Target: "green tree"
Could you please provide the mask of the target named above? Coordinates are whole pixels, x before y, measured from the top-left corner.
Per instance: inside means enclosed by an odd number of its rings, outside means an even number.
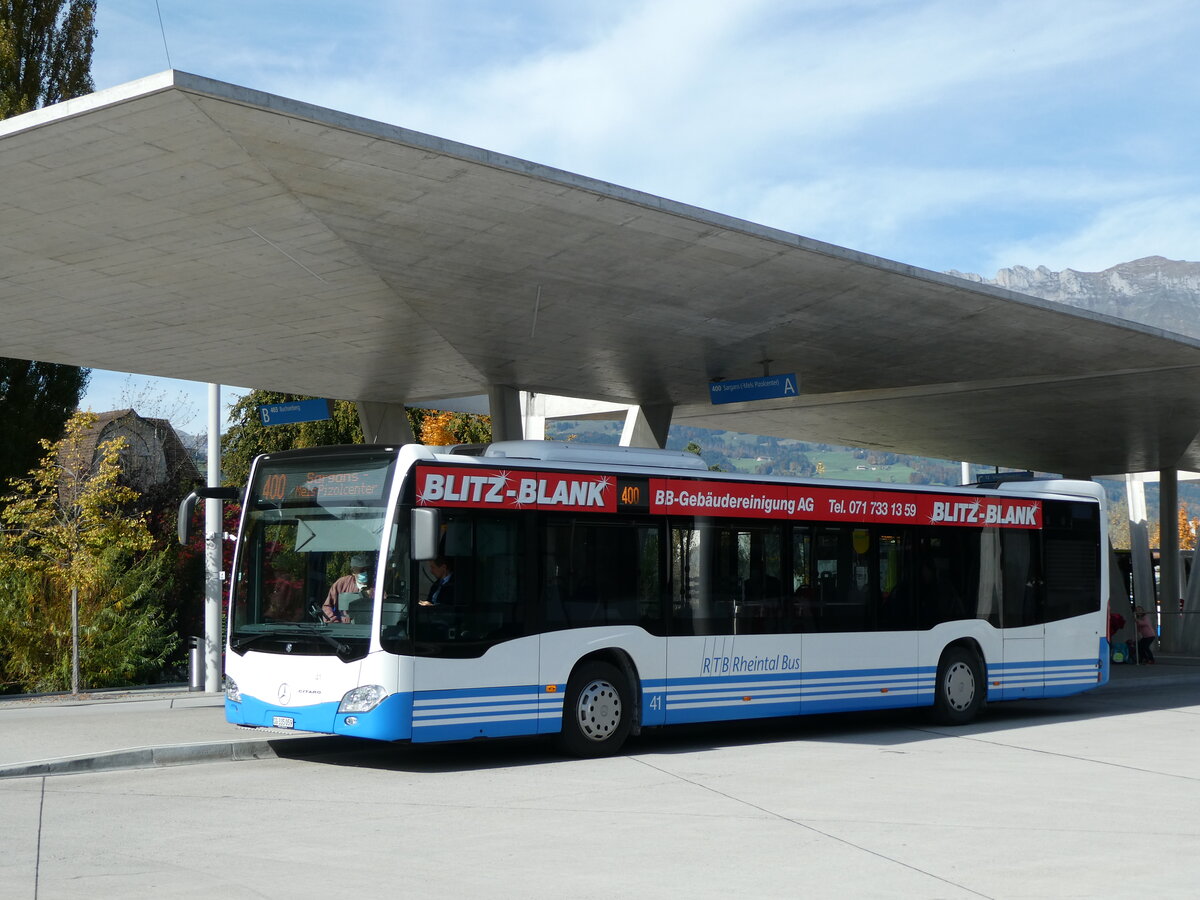
[[[0,0],[0,119],[91,92],[95,88],[90,74],[95,28],[96,0]],[[58,439],[69,415],[77,406],[89,373],[76,367],[0,358],[0,435],[0,486],[32,469],[39,456],[38,441],[43,438]]]
[[[0,357],[0,421],[5,424],[0,430],[0,486],[28,472],[37,464],[41,454],[39,442],[44,439],[57,440],[62,434],[65,423],[77,406],[90,374],[88,369]]]
[[[41,441],[47,455],[26,478],[12,480],[13,498],[0,516],[0,674],[7,686],[32,691],[57,690],[72,684],[72,595],[77,597],[80,684],[96,687],[134,684],[158,672],[179,642],[157,598],[170,579],[172,561],[167,550],[152,551],[153,539],[142,516],[129,513],[138,493],[120,483],[122,439],[103,442],[93,455],[85,437],[97,418],[91,413],[78,413],[69,420],[65,436],[57,442]]]
[[[259,415],[259,406],[312,399],[306,396],[259,390],[254,390],[240,398],[231,408],[229,429],[222,438],[223,478],[226,483],[239,486],[246,483],[254,456],[264,453],[319,446],[363,443],[363,436],[355,404],[350,401],[332,400],[332,417],[327,420],[286,425],[264,426]],[[407,416],[414,435],[423,443],[488,443],[491,439],[491,419],[487,416],[419,409],[407,409]]]
[[[95,26],[96,2],[91,0],[0,0],[0,119],[93,92],[94,86],[90,71],[96,30]]]
[[[685,452],[692,453],[703,458],[704,451],[700,444],[695,441],[689,441],[684,448]],[[716,463],[708,465],[708,471],[723,471],[722,466]]]

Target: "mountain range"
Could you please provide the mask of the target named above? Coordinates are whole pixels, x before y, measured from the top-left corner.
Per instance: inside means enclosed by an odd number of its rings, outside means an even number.
[[[1042,266],[1032,269],[1021,265],[1002,269],[991,279],[974,274],[951,271],[947,273],[970,281],[997,286],[1025,294],[1148,325],[1193,338],[1200,338],[1200,262],[1172,260],[1159,256],[1152,256],[1117,265],[1099,272],[1080,272],[1069,268],[1056,272]]]

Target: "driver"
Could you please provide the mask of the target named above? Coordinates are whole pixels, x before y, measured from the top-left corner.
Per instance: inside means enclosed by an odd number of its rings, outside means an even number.
[[[342,594],[359,594],[365,598],[370,597],[370,559],[364,554],[355,554],[350,561],[350,572],[336,580],[331,587],[322,607],[325,621],[332,623],[347,623],[351,621],[349,614],[339,608],[339,599]]]

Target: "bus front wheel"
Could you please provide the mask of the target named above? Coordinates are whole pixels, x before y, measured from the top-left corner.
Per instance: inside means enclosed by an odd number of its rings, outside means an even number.
[[[935,690],[934,719],[941,724],[954,725],[966,724],[975,718],[983,705],[986,694],[986,684],[983,673],[983,665],[977,654],[964,646],[951,646],[945,650],[939,663]]]
[[[562,730],[559,742],[565,751],[575,756],[596,757],[614,754],[621,747],[631,730],[634,706],[628,681],[621,671],[610,663],[594,661],[579,666],[570,676],[564,701]]]

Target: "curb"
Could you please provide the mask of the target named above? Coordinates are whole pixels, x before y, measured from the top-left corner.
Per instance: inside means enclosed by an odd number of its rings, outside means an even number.
[[[333,752],[346,747],[344,739],[339,740],[337,736],[314,736],[261,740],[240,740],[126,749],[86,755],[0,766],[0,779],[93,773],[108,771],[175,766],[218,761],[239,761],[297,756]]]

